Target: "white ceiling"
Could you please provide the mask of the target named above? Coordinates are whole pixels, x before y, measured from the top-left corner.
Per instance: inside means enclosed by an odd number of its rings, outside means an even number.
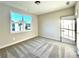
[[[74,6],[76,2],[74,1],[70,1],[70,3],[71,4],[67,5],[66,4],[67,1],[40,1],[42,2],[38,5],[37,6],[34,2],[36,1],[4,1],[0,3],[4,3],[11,6],[21,9],[30,13],[38,15],[50,12],[53,12],[61,9],[68,8]]]

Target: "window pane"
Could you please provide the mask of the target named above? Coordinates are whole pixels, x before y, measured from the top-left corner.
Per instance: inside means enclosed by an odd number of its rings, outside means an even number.
[[[23,24],[21,23],[18,24],[19,30],[20,31],[24,30],[23,29]]]
[[[73,39],[75,42],[75,31],[73,31]]]
[[[64,20],[64,28],[68,28],[68,21],[66,20]]]
[[[73,25],[72,23],[73,27],[72,29],[75,30],[75,20],[73,20]]]
[[[14,12],[11,12],[11,18],[12,22],[21,22],[22,20],[22,15]]]
[[[17,33],[19,30],[18,23],[15,23],[15,29]]]
[[[31,25],[32,17],[30,16],[24,16],[24,29],[26,30],[30,30],[31,29]]]
[[[77,34],[77,41],[79,44],[79,34]]]
[[[72,23],[73,25],[72,21],[73,22],[72,20],[68,20],[69,23],[68,24],[69,28],[67,29],[72,29],[72,25],[73,27]]]
[[[77,18],[77,33],[79,33],[79,18]]]
[[[69,30],[69,38],[67,38],[73,40],[73,33],[74,35],[73,31]]]
[[[12,31],[15,31],[15,25],[16,24],[12,23]]]
[[[73,25],[73,20],[64,20],[64,28],[70,29],[74,28],[72,27]]]
[[[64,28],[64,35],[68,35],[68,30],[65,30]]]
[[[32,20],[32,17],[30,16],[24,16],[24,23],[29,23],[30,24]]]
[[[26,29],[29,30],[30,30],[30,24],[26,24]]]
[[[68,37],[68,39],[73,40],[73,37]]]
[[[68,30],[64,30],[64,38],[68,38]]]
[[[64,38],[68,39],[68,35],[64,35]]]
[[[73,31],[69,30],[69,37],[73,37]]]
[[[23,30],[23,23],[22,25],[23,21],[22,23],[22,17],[24,17],[20,14],[15,12],[11,12],[11,18],[12,28],[11,26],[12,31],[17,32],[19,32]]]

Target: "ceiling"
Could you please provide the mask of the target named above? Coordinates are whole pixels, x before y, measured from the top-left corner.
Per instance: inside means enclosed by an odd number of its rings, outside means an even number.
[[[67,1],[40,1],[42,2],[38,5],[37,6],[34,2],[36,1],[4,1],[0,3],[4,3],[11,6],[21,9],[25,11],[33,14],[38,15],[50,12],[52,12],[66,8],[68,8],[74,6],[76,2],[74,1],[70,1],[70,3],[71,4],[67,5],[66,4]]]

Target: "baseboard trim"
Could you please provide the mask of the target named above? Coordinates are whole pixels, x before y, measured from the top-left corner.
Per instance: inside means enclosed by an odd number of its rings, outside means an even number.
[[[73,45],[77,45],[75,44],[74,44],[63,42],[61,40],[57,40],[52,38],[53,39],[41,36],[39,37],[41,37],[52,40],[63,43]]]
[[[41,36],[38,37],[41,37],[52,40],[60,42],[60,40],[53,39]]]
[[[11,46],[15,45],[28,40],[38,37],[39,36],[31,36],[30,38],[29,36],[27,40],[27,38],[25,39],[20,40],[12,43],[10,44],[5,45],[1,47],[0,48],[1,49],[7,48]]]

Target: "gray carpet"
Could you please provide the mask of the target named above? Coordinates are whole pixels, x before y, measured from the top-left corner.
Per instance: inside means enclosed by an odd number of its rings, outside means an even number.
[[[8,47],[4,49],[1,49],[0,52],[0,57],[3,58],[78,58],[77,54],[76,53],[76,46],[74,45],[72,45],[60,42],[49,39],[48,39],[41,37],[36,37],[38,38],[34,38],[27,41],[25,41],[21,43]]]
[[[59,47],[56,45],[55,44],[49,56],[49,58],[58,58],[59,56],[58,52],[59,54]]]

